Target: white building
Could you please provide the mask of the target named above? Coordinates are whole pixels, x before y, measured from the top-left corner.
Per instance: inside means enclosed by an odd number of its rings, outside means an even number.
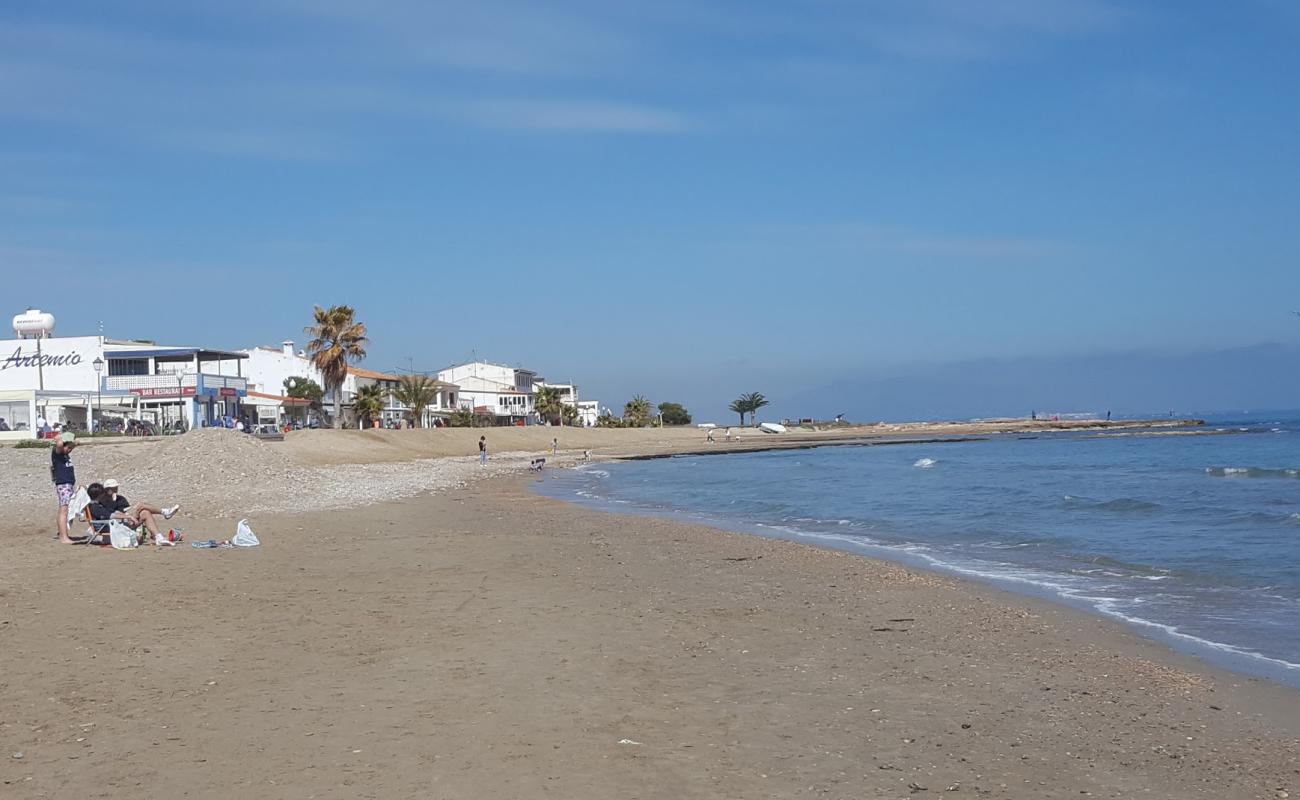
[[[0,340],[0,439],[33,437],[39,417],[81,430],[89,430],[92,417],[128,417],[163,425],[195,427],[226,416],[240,417],[248,383],[241,373],[242,354],[199,347],[160,346],[150,342],[108,339],[102,336],[49,337]]]
[[[285,340],[280,347],[258,347],[242,351],[248,357],[246,370],[250,383],[250,394],[261,418],[269,422],[285,422],[287,417],[305,414],[295,399],[285,397],[285,380],[294,377],[308,378],[324,388],[323,376],[302,350],[295,351],[293,341]],[[409,417],[409,409],[397,401],[393,392],[401,379],[397,376],[351,365],[342,387],[342,402],[345,424],[354,425],[359,423],[353,410],[357,392],[360,387],[372,384],[380,385],[384,390],[385,406],[380,420],[384,423],[400,421]],[[448,383],[435,382],[435,402],[425,409],[423,423],[425,427],[432,426],[437,418],[450,416],[457,407],[457,386]],[[334,399],[328,392],[322,401],[325,413],[332,413]]]
[[[491,417],[497,425],[513,425],[536,421],[534,397],[537,378],[535,371],[482,361],[476,361],[447,368],[438,373],[438,380],[458,386],[458,406],[481,416]]]

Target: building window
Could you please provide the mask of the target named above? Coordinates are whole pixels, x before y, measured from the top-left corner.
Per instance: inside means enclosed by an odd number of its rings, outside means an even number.
[[[109,357],[108,360],[108,376],[140,376],[148,374],[148,363],[147,359],[118,359]]]
[[[0,431],[24,431],[31,430],[31,421],[29,417],[29,406],[27,401],[7,403],[0,402]]]

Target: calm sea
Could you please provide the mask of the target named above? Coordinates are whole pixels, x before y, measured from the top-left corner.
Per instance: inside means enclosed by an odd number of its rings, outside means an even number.
[[[1223,435],[1056,434],[939,444],[835,447],[605,464],[554,473],[538,486],[545,494],[605,509],[679,516],[728,528],[884,557],[989,581],[1004,588],[1053,598],[1128,622],[1142,632],[1225,666],[1300,687],[1300,419],[1212,419],[1205,429]]]

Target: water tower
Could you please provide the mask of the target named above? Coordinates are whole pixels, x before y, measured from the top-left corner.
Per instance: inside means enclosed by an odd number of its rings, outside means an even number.
[[[30,307],[24,312],[13,317],[12,324],[15,334],[21,339],[36,339],[37,354],[38,388],[44,391],[43,370],[43,355],[41,351],[41,340],[50,338],[53,332],[55,324],[55,319],[53,315]]]
[[[51,337],[55,326],[55,317],[51,314],[38,309],[30,308],[24,312],[13,317],[12,326],[15,333],[20,339],[45,339]]]

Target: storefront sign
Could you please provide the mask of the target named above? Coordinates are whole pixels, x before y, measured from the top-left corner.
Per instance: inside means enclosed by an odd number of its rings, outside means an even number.
[[[91,363],[104,352],[99,337],[59,337],[40,340],[38,353],[38,341],[33,339],[18,339],[0,340],[0,390],[29,390],[38,388],[42,380],[46,389],[59,390],[93,390],[99,381]]]
[[[188,397],[196,396],[196,388],[192,386],[184,387],[153,387],[133,388],[128,390],[130,393],[135,394],[143,398],[174,398],[179,396]]]
[[[224,397],[234,397],[238,396],[237,390],[233,388],[226,387],[219,389],[219,396]]]

